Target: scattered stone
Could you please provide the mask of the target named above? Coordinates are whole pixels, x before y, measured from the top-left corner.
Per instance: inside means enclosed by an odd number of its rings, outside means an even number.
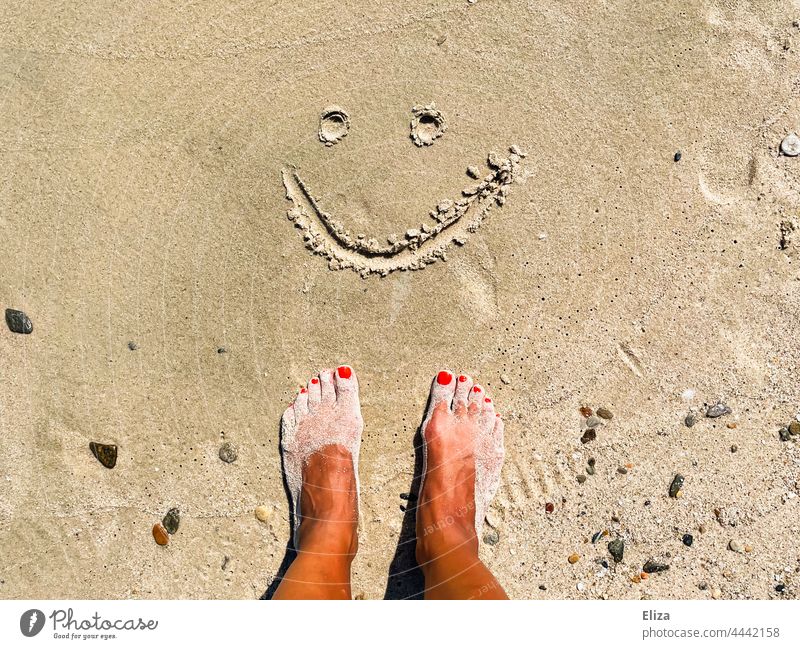
[[[568,562],[571,564],[575,564],[580,560],[580,556],[576,553],[572,553],[568,558]]]
[[[623,561],[624,553],[624,541],[621,539],[616,539],[608,542],[608,550],[615,562],[615,563],[619,563]]]
[[[8,327],[13,333],[24,334],[30,334],[32,331],[32,323],[28,316],[22,311],[7,308],[5,311],[5,319]]]
[[[712,406],[708,407],[706,411],[706,417],[711,418],[717,418],[724,415],[730,414],[732,411],[727,405],[722,402],[718,402]]]
[[[732,551],[738,553],[744,553],[744,547],[741,543],[736,540],[731,540],[728,547]]]
[[[641,579],[641,578],[638,574],[631,576],[631,581],[636,584],[640,583]]]
[[[235,461],[238,456],[237,450],[233,444],[229,442],[224,442],[219,450],[219,456],[222,461],[227,463],[231,463]]]
[[[483,539],[486,544],[493,546],[497,544],[500,540],[500,536],[498,531],[494,529],[488,531],[483,535]]]
[[[583,434],[580,440],[584,445],[591,441],[595,440],[597,436],[595,428],[588,428]]]
[[[162,520],[163,526],[169,534],[175,534],[178,530],[180,522],[180,513],[178,508],[171,508],[165,515]]]
[[[700,524],[698,528],[698,531],[702,534],[706,533],[707,529],[705,525],[704,524]]]
[[[722,591],[718,588],[714,588],[712,591],[712,598],[716,600],[720,599],[722,595]]]
[[[779,431],[779,437],[781,441],[788,441],[791,439],[791,435],[788,428],[784,427],[782,427]]]
[[[674,162],[676,162],[676,163],[680,161],[682,157],[682,155],[681,151],[677,151],[674,155]]]
[[[579,484],[583,484],[586,482],[587,478],[585,475],[581,474],[577,476],[577,481]]]
[[[775,591],[779,593],[783,593],[785,589],[785,585],[783,584],[777,584],[775,587]]]
[[[707,582],[701,582],[698,586],[698,588],[702,591],[704,591],[708,589],[708,585]]]
[[[511,384],[512,381],[510,377],[506,374],[502,374],[500,378],[502,383],[507,385]]]
[[[684,477],[680,474],[676,474],[671,483],[669,489],[669,496],[673,498],[677,498],[678,494],[681,490],[684,484]]]
[[[751,553],[753,550],[754,549],[752,545],[746,544],[745,543],[744,549],[745,553]]]
[[[684,422],[685,426],[690,428],[694,426],[697,421],[697,414],[691,412],[686,415]]]
[[[113,469],[115,467],[117,459],[117,445],[104,444],[95,442],[90,442],[89,445],[91,451],[98,461],[104,466],[109,469]]]
[[[618,466],[617,472],[622,475],[626,475],[628,473],[628,469],[626,467],[622,466],[620,466],[619,468]]]
[[[139,349],[139,347],[137,343],[133,341],[129,341],[127,344],[128,349],[131,351],[135,351]]]
[[[222,354],[227,353],[228,350],[224,347],[220,347],[216,350],[218,354]]]
[[[582,582],[578,582],[576,585],[577,590],[580,592],[584,591],[585,589],[585,584]]]
[[[732,453],[736,453],[738,451],[738,447],[736,444],[732,444],[734,445],[731,445],[730,450]]]
[[[469,166],[466,171],[467,175],[472,178],[475,179],[479,179],[480,177],[480,170],[475,166]]]
[[[781,153],[786,156],[793,157],[800,155],[800,138],[794,133],[790,133],[781,141],[780,148]]]
[[[788,429],[789,433],[794,436],[795,435],[800,435],[800,423],[796,419],[789,424]]]
[[[540,585],[539,586],[539,590],[544,591],[546,591],[547,590],[546,585],[542,584]]]
[[[692,535],[688,533],[683,535],[682,540],[683,544],[688,547],[692,546],[694,540]]]
[[[545,509],[546,513],[550,514],[554,512],[554,504],[549,502],[545,504]]]
[[[593,409],[587,406],[583,406],[579,408],[579,410],[580,414],[585,418],[587,418],[593,415]]]
[[[270,508],[265,505],[260,505],[255,508],[254,512],[257,519],[261,522],[266,523],[270,520],[272,512],[271,508]]]
[[[606,408],[602,407],[598,408],[596,413],[598,417],[607,420],[611,420],[613,417],[613,413]]]
[[[604,421],[598,417],[592,416],[587,419],[586,424],[587,428],[596,428],[603,425]]]
[[[158,522],[153,526],[152,533],[155,540],[158,545],[163,546],[167,545],[169,542],[169,535],[167,531],[162,523]]]
[[[588,464],[585,470],[587,474],[591,476],[596,474],[595,473],[595,469],[594,465],[590,464],[589,466]]]
[[[644,564],[643,568],[643,572],[649,574],[657,573],[665,571],[669,569],[669,565],[658,562],[653,560],[649,560]]]
[[[221,566],[221,570],[223,570],[224,571],[227,567],[230,560],[230,557],[227,555],[223,555],[223,560]]]

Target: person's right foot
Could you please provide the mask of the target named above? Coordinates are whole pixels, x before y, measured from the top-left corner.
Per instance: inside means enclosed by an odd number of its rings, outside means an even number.
[[[428,409],[422,428],[424,467],[416,514],[417,536],[417,559],[421,566],[456,548],[468,548],[477,554],[478,538],[486,510],[499,485],[501,468],[504,456],[503,439],[503,422],[494,409],[494,404],[481,386],[465,375],[455,376],[450,371],[441,371],[433,380]]]

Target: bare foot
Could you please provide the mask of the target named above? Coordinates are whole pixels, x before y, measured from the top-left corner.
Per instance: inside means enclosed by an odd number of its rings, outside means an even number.
[[[313,553],[330,557],[340,556],[352,560],[357,548],[358,502],[358,461],[363,422],[360,410],[357,378],[349,366],[340,366],[336,371],[324,370],[310,380],[283,414],[281,432],[281,442],[286,480],[292,498],[295,549],[300,552]]]
[[[467,550],[477,558],[478,538],[487,508],[498,487],[504,454],[503,441],[503,422],[494,409],[494,405],[481,386],[465,375],[455,376],[450,371],[441,371],[434,379],[430,395],[429,408],[422,426],[424,449],[423,475],[417,510],[417,559],[425,572],[425,565],[454,550]]]

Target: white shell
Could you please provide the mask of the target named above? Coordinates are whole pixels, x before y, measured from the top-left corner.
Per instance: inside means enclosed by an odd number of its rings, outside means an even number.
[[[780,150],[784,155],[792,157],[800,155],[800,138],[795,133],[791,133],[782,140],[780,146]]]

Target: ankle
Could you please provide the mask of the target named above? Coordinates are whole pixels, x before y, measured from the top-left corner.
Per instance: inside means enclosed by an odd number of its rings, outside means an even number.
[[[304,518],[301,522],[298,532],[298,544],[297,551],[325,557],[331,560],[340,560],[350,564],[355,557],[358,547],[357,522],[343,521],[317,520],[310,518]]]

